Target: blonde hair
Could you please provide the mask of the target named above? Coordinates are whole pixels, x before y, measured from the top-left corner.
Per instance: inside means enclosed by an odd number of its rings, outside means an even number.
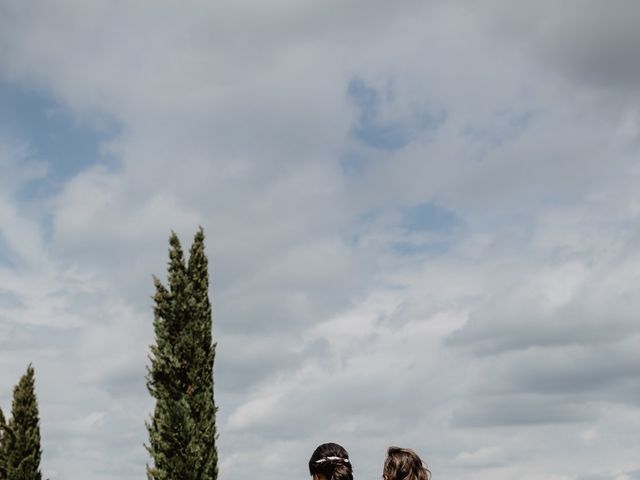
[[[388,455],[385,461],[383,471],[383,480],[430,480],[431,474],[426,465],[414,451],[409,449],[392,446],[388,448]]]

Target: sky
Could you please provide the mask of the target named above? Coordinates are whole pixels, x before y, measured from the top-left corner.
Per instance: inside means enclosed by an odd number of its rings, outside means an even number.
[[[317,444],[334,440],[349,450],[356,479],[380,478],[387,445],[412,447],[424,458],[436,480],[640,480],[640,69],[640,4],[631,1],[377,0],[166,1],[0,0],[0,407],[10,410],[12,388],[31,362],[35,369],[41,420],[44,477],[53,480],[130,480],[143,478],[149,458],[144,448],[153,403],[144,384],[152,338],[152,274],[165,279],[169,235],[173,229],[187,249],[199,225],[204,228],[210,267],[216,359],[214,371],[222,480],[308,478],[307,461]]]

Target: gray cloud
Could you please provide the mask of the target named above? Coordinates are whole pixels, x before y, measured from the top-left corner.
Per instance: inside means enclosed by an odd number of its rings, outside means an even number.
[[[583,400],[590,398],[637,402],[636,398],[625,398],[617,388],[628,382],[640,387],[640,377],[635,366],[638,360],[636,352],[631,346],[638,337],[631,337],[625,346],[620,344],[607,348],[603,348],[596,351],[586,348],[544,353],[543,361],[539,358],[541,354],[524,356],[520,359],[514,359],[504,384],[509,384],[516,390],[536,392],[542,394],[564,394],[571,393],[579,395]],[[531,362],[535,358],[537,362]]]
[[[635,316],[630,312],[624,316],[611,318],[607,316],[594,318],[594,312],[586,308],[582,311],[572,311],[571,307],[562,309],[550,315],[544,313],[534,314],[536,308],[532,302],[527,313],[520,314],[514,311],[500,311],[499,306],[495,311],[489,308],[471,316],[468,323],[462,328],[452,333],[448,340],[451,346],[469,346],[479,353],[489,354],[538,346],[553,346],[615,343],[638,331],[638,327],[635,323]],[[525,302],[519,302],[521,308]],[[586,306],[581,302],[581,309]],[[519,316],[521,320],[513,320]]]
[[[630,2],[619,2],[606,5],[596,1],[580,2],[564,2],[561,7],[551,2],[530,3],[520,8],[509,2],[495,1],[483,13],[497,30],[559,72],[567,76],[573,83],[622,92],[635,92],[640,76],[637,51],[633,47],[640,39],[635,25],[640,15],[640,10],[637,5]]]
[[[462,408],[454,412],[451,423],[455,426],[470,427],[501,427],[535,425],[556,424],[593,421],[596,417],[594,413],[582,405],[573,405],[565,403],[559,403],[551,399],[532,396],[512,396],[491,400],[485,400]]]

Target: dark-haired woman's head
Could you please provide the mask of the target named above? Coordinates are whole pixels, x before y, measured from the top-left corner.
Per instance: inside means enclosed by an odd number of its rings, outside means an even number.
[[[317,447],[313,453],[309,461],[309,469],[310,473],[314,478],[314,480],[353,480],[352,467],[347,451],[340,445],[333,443],[326,443]]]
[[[383,480],[430,480],[431,474],[427,467],[413,450],[396,447],[389,447],[387,457],[384,464],[383,475]]]

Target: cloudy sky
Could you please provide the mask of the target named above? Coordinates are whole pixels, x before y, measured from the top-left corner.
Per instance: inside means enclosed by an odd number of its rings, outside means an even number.
[[[12,388],[31,361],[36,370],[44,454],[41,469],[52,480],[131,480],[145,477],[145,422],[154,406],[144,386],[148,347],[152,340],[152,273],[164,278],[169,232],[175,229],[187,247],[199,224],[204,227],[211,267],[215,338],[218,342],[215,375],[222,479],[306,479],[306,463],[316,444],[336,440],[349,450],[358,480],[379,478],[387,445],[414,447],[428,463],[436,480],[640,480],[640,55],[640,4],[631,1],[377,0],[168,1],[0,0],[0,406],[9,410]]]

